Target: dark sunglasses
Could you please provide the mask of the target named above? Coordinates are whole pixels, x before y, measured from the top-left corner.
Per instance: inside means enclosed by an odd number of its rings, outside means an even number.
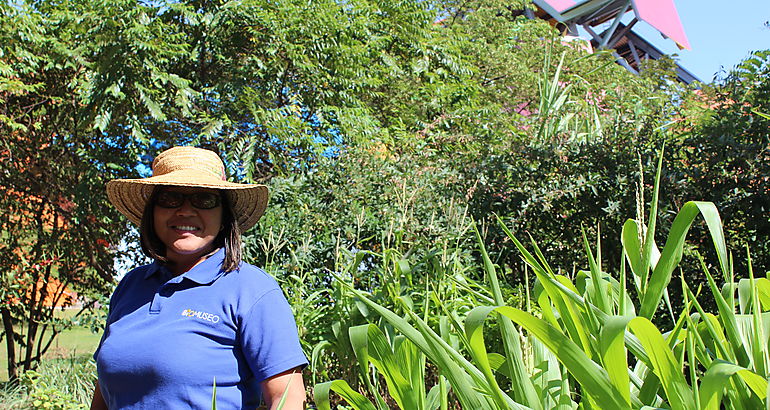
[[[179,208],[184,204],[185,200],[189,200],[192,206],[199,209],[212,209],[220,205],[221,201],[220,195],[216,193],[206,192],[199,192],[187,194],[173,191],[161,191],[157,196],[154,203],[158,206],[164,208]]]

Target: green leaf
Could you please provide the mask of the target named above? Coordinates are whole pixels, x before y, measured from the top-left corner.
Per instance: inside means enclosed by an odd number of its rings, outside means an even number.
[[[142,102],[147,109],[152,118],[159,121],[165,121],[166,119],[162,106],[151,97],[148,89],[140,85],[137,85],[137,89],[139,93],[139,97]]]
[[[660,302],[664,292],[671,279],[671,275],[681,260],[686,236],[692,223],[698,214],[702,215],[707,224],[718,255],[723,272],[728,272],[726,249],[722,229],[721,220],[714,204],[709,202],[687,202],[678,213],[673,223],[659,261],[655,267],[642,300],[639,315],[646,318],[652,318]]]
[[[485,373],[489,370],[484,368],[489,365],[483,335],[483,323],[487,316],[493,312],[504,315],[520,325],[549,348],[572,375],[581,385],[585,393],[592,397],[595,401],[611,408],[629,408],[622,398],[622,394],[616,390],[612,384],[606,371],[587,357],[585,353],[573,342],[557,329],[542,320],[518,309],[506,306],[497,307],[491,306],[475,307],[468,315],[465,323],[466,335],[471,343],[474,358],[478,358]]]
[[[520,337],[518,332],[506,317],[500,317],[500,328],[506,356],[511,359],[506,361],[509,367],[508,372],[512,377],[510,382],[519,387],[513,391],[514,397],[519,402],[535,409],[542,409],[541,399],[537,394],[533,384],[527,373],[523,359],[524,355],[519,341]],[[491,290],[497,305],[505,304],[495,268],[487,252],[478,229],[474,226],[474,231],[478,245],[481,251],[485,269],[491,285]],[[499,392],[500,388],[489,370],[489,364],[486,362],[486,368],[482,365],[482,371],[495,392]],[[497,402],[500,406],[504,401],[502,397],[495,393]]]
[[[591,278],[594,288],[594,296],[595,304],[599,310],[603,311],[608,314],[612,314],[609,298],[609,288],[603,277],[600,267],[597,263],[597,259],[595,259],[590,247],[585,231],[581,230],[584,247],[584,250],[588,259],[591,273]]]
[[[335,380],[314,385],[314,395],[315,403],[320,410],[330,410],[330,392],[332,390],[338,394],[356,410],[377,410],[375,406],[365,397],[351,388],[345,380]]]
[[[628,261],[636,280],[638,280],[646,274],[643,270],[642,257],[641,253],[642,247],[639,238],[639,230],[636,220],[628,219],[623,225],[621,234],[624,253]],[[640,286],[640,281],[637,287],[638,289]]]
[[[649,220],[645,232],[641,258],[641,287],[638,289],[641,299],[647,298],[649,277],[648,273],[650,266],[657,267],[656,261],[654,259],[654,251],[656,247],[654,236],[655,234],[659,196],[660,181],[662,172],[663,162],[663,153],[664,149],[662,147],[659,157],[656,172],[655,182],[653,186],[653,196],[650,202],[650,211]],[[640,310],[640,315],[644,316]]]
[[[603,327],[599,338],[600,346],[600,352],[603,365],[607,372],[610,380],[630,408],[631,405],[631,399],[629,387],[630,381],[628,372],[627,353],[624,341],[625,333],[630,317],[613,316],[606,320]]]
[[[750,355],[744,343],[739,329],[734,307],[729,304],[717,287],[716,283],[711,274],[705,268],[705,264],[701,259],[701,264],[704,268],[707,280],[715,300],[719,314],[719,321],[724,328],[726,339],[732,349],[733,354],[730,358],[734,358],[737,364],[743,366],[748,366],[750,361]]]
[[[349,287],[348,290],[352,293],[410,340],[433,362],[440,368],[449,381],[463,407],[474,408],[484,408],[488,406],[488,400],[476,390],[479,386],[473,381],[478,380],[484,380],[483,374],[450,346],[417,317],[410,316],[421,330],[416,329],[405,320],[388,309],[372,301],[361,292]],[[336,279],[345,286],[349,286],[338,278]]]
[[[763,403],[767,397],[768,385],[768,380],[740,366],[721,360],[714,360],[703,378],[700,388],[700,399],[702,408],[708,410],[717,410],[721,408],[723,392],[727,386],[729,389],[729,382],[731,377],[737,374],[742,380],[757,396]]]
[[[658,377],[665,392],[669,404],[673,410],[688,410],[696,408],[693,393],[683,376],[681,364],[677,362],[672,351],[657,328],[647,319],[643,317],[636,317],[629,321],[628,325],[631,330],[639,339],[650,359],[653,371]]]
[[[211,410],[216,410],[217,408],[216,402],[217,404],[216,397],[216,378],[214,378],[213,382],[212,391],[212,395]]]
[[[407,378],[401,371],[406,368],[404,363],[397,362],[395,355],[390,345],[382,331],[376,326],[371,324],[367,326],[367,336],[369,348],[369,359],[378,370],[385,380],[391,396],[401,408],[412,408],[419,410],[424,408],[424,396],[421,395],[418,389],[414,389]],[[424,380],[419,380],[420,385],[424,383]]]

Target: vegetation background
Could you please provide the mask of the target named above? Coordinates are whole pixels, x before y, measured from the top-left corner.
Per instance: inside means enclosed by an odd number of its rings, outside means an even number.
[[[471,351],[455,332],[473,306],[496,304],[525,307],[541,281],[511,239],[533,237],[555,272],[573,280],[589,269],[582,237],[599,238],[603,272],[620,281],[629,253],[620,239],[627,218],[646,223],[656,203],[657,241],[667,238],[676,215],[689,200],[713,201],[720,213],[726,239],[733,249],[750,249],[754,275],[763,276],[770,270],[770,197],[770,52],[757,51],[717,82],[690,87],[676,83],[670,59],[650,62],[639,77],[624,71],[606,51],[587,55],[580,47],[561,43],[557,32],[545,22],[522,17],[527,1],[264,1],[258,0],[155,2],[129,0],[43,1],[0,3],[0,203],[0,302],[7,367],[9,400],[51,402],[66,408],[87,395],[90,364],[78,359],[74,387],[38,369],[52,368],[44,358],[60,333],[74,327],[98,329],[120,266],[139,264],[135,230],[107,202],[103,184],[110,179],[147,175],[154,154],[173,145],[191,144],[219,151],[235,181],[267,183],[271,189],[270,208],[258,227],[245,234],[245,258],[279,278],[294,307],[304,347],[314,362],[308,373],[312,384],[340,378],[381,406],[403,405],[382,378],[371,380],[349,330],[369,323],[381,326],[391,343],[399,332],[346,287],[346,282],[406,318],[411,311],[445,336],[467,358]],[[691,287],[706,283],[706,269],[719,269],[720,261],[705,224],[694,224],[677,273]],[[672,286],[652,319],[661,330],[674,328],[689,300],[684,287]],[[44,302],[54,281],[78,293],[83,303],[75,321],[57,314]],[[499,295],[493,294],[480,245],[487,251],[500,276]],[[749,257],[731,257],[734,279],[749,278]],[[665,145],[665,162],[656,202],[651,196],[659,155]],[[507,354],[510,340],[487,335],[488,350]],[[427,365],[429,387],[444,380],[440,364]],[[718,298],[700,298],[704,312],[718,313]],[[627,287],[632,301],[641,301],[644,288]]]

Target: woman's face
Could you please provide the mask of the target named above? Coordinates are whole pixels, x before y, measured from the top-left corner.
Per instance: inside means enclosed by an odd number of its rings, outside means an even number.
[[[180,187],[162,187],[155,201],[153,212],[154,229],[158,237],[166,247],[166,257],[172,262],[196,262],[213,250],[213,243],[222,226],[222,203],[221,199],[212,202],[206,195],[221,195],[218,191],[211,189]],[[204,209],[214,204],[210,209]]]

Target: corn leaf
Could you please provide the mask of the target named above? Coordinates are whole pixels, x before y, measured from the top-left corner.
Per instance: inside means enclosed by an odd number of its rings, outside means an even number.
[[[352,406],[354,410],[377,410],[375,406],[365,397],[351,388],[345,380],[335,380],[318,384],[314,388],[314,395],[315,403],[319,410],[331,410],[329,397],[332,390],[341,396],[346,402]]]
[[[359,366],[359,375],[363,378],[366,385],[371,394],[375,398],[377,405],[380,410],[389,408],[386,403],[379,393],[378,389],[374,387],[369,377],[369,362],[371,361],[374,365],[384,377],[388,386],[389,391],[396,401],[401,405],[401,390],[394,386],[391,372],[395,365],[388,363],[383,365],[382,360],[378,360],[379,356],[375,354],[374,356],[369,353],[371,345],[381,341],[372,342],[370,332],[375,333],[380,332],[374,338],[383,334],[375,325],[368,324],[352,327],[348,329],[351,344]],[[378,346],[381,350],[385,348]],[[375,330],[371,330],[372,326]]]
[[[590,277],[594,287],[594,293],[595,297],[591,299],[596,300],[595,305],[602,311],[611,315],[611,307],[610,303],[607,283],[604,281],[600,266],[597,262],[599,255],[595,259],[590,247],[585,231],[582,231],[582,236],[584,247],[589,264],[590,270]]]
[[[672,410],[687,410],[696,408],[693,393],[683,376],[681,366],[676,360],[672,351],[660,332],[647,318],[637,317],[629,321],[629,329],[637,336],[647,352],[652,364],[652,370],[658,376]]]
[[[706,410],[719,410],[721,403],[724,390],[729,387],[729,381],[732,376],[737,374],[741,379],[757,396],[760,400],[764,402],[767,396],[768,383],[766,379],[740,366],[721,360],[715,360],[708,369],[701,383],[700,390],[700,400],[702,408]]]
[[[729,359],[737,364],[744,367],[748,367],[750,362],[750,356],[746,348],[743,338],[739,329],[733,305],[729,304],[717,287],[716,283],[711,274],[705,268],[705,263],[701,260],[701,264],[704,265],[704,271],[716,303],[719,314],[719,321],[724,328],[726,339],[733,352]]]
[[[661,151],[656,171],[655,182],[653,186],[653,196],[650,202],[650,210],[649,219],[642,246],[640,277],[641,281],[641,286],[639,290],[640,298],[643,299],[647,297],[649,279],[648,274],[650,266],[657,267],[653,260],[653,251],[656,247],[654,239],[656,224],[660,182],[662,170],[663,156],[663,148]]]
[[[621,233],[621,239],[624,252],[633,273],[637,281],[646,273],[643,270],[642,257],[641,253],[642,245],[639,239],[639,230],[636,220],[628,219],[623,225]],[[637,286],[638,289],[641,288],[641,282],[637,282]]]
[[[424,397],[417,397],[416,393],[402,371],[406,369],[405,363],[396,361],[395,355],[388,341],[383,333],[377,326],[371,324],[367,326],[367,335],[369,347],[369,359],[385,380],[391,396],[402,409],[413,409],[418,410],[423,408],[424,404]],[[422,385],[425,381],[420,379],[419,384]]]
[[[500,317],[499,321],[509,371],[513,385],[519,387],[513,390],[514,399],[535,409],[542,409],[541,400],[527,372],[523,359],[524,355],[521,348],[518,332],[508,318]],[[496,304],[501,305],[505,304],[497,277],[496,270],[489,257],[478,229],[474,226],[474,230],[484,263],[485,269],[491,284],[492,290]],[[482,366],[482,370],[489,383],[493,386],[494,396],[500,405],[505,401],[499,395],[500,389],[494,377],[489,369],[490,364],[486,363],[486,367]]]
[[[623,400],[620,394],[611,383],[607,374],[600,366],[588,358],[584,352],[573,342],[558,330],[541,319],[537,318],[526,312],[507,306],[496,307],[492,306],[475,307],[468,315],[465,322],[466,334],[476,357],[484,358],[487,354],[483,334],[483,323],[487,316],[493,312],[504,315],[520,325],[546,345],[581,385],[585,393],[598,403],[602,403],[607,408],[615,408],[620,409],[629,407]],[[485,362],[481,362],[482,367],[489,364]]]
[[[412,326],[408,321],[386,308],[367,298],[364,293],[354,289],[340,279],[336,278],[352,293],[362,302],[378,314],[411,341],[434,363],[441,369],[453,388],[463,408],[484,408],[489,407],[487,397],[479,393],[477,384],[473,381],[484,380],[483,374],[437,335],[429,329],[419,317],[411,316],[422,329],[419,330]],[[466,373],[467,369],[472,374]]]
[[[681,260],[682,256],[685,238],[696,216],[700,213],[706,222],[716,249],[723,272],[727,270],[727,262],[726,249],[722,231],[721,220],[714,204],[709,202],[691,202],[686,203],[677,215],[673,223],[660,258],[651,276],[643,297],[639,315],[646,318],[651,319],[656,311],[664,292],[670,281],[672,273]]]
[[[614,316],[609,318],[605,323],[600,335],[599,339],[602,362],[608,374],[610,380],[618,391],[625,402],[630,407],[631,403],[630,390],[629,391],[630,381],[628,372],[627,353],[624,342],[624,337],[626,328],[631,318],[629,317]]]

